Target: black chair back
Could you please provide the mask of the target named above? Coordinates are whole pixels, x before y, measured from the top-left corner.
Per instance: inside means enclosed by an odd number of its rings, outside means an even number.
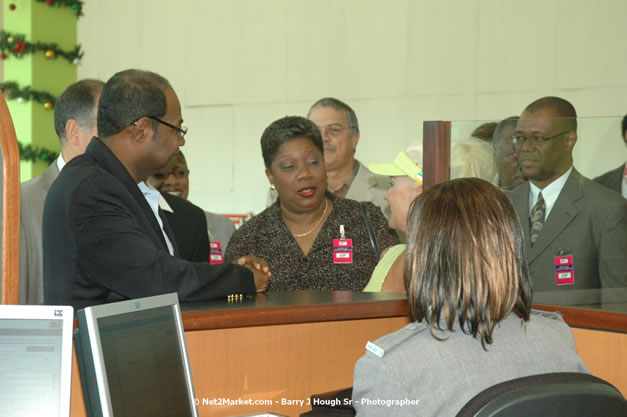
[[[519,378],[498,384],[483,391],[471,399],[458,413],[456,417],[527,417],[532,416],[555,417],[589,417],[593,416],[614,417],[627,417],[627,402],[622,395],[614,386],[599,378],[588,374],[578,373],[549,373]]]

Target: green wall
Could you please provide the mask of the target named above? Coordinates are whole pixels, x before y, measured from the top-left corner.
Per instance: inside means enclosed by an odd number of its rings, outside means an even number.
[[[26,41],[37,42],[56,43],[60,49],[70,51],[74,49],[77,43],[77,18],[73,8],[52,6],[34,0],[15,2],[17,7],[14,11],[8,10],[11,2],[4,0],[3,5],[3,29],[9,33],[26,34]],[[20,59],[12,55],[4,61],[4,82],[15,81],[22,88],[30,85],[33,90],[45,91],[56,97],[70,84],[77,80],[77,66],[61,57],[49,59],[45,57],[43,52],[25,53]],[[35,101],[27,101],[20,103],[16,100],[8,100],[8,106],[12,116],[18,140],[25,145],[30,144],[60,152],[59,142],[54,130],[54,111],[45,109],[43,105]],[[38,175],[46,169],[48,165],[42,161],[31,162],[21,161],[21,182],[25,181]]]

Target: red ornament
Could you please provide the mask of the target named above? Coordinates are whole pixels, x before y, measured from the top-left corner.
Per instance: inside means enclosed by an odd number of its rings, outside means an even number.
[[[1,53],[0,55],[0,59],[4,60],[9,56],[4,53]]]
[[[53,0],[45,0],[48,5],[52,5],[53,4]]]
[[[14,11],[16,9],[16,5],[12,3],[9,5],[9,9],[12,11]]]
[[[26,46],[26,45],[23,41],[19,40],[17,42],[16,40],[15,47],[11,50],[14,52],[19,55],[21,55],[24,53]]]

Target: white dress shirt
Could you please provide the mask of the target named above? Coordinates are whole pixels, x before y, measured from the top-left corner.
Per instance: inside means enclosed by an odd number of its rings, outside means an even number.
[[[563,188],[573,168],[572,165],[564,174],[545,187],[544,189],[541,189],[535,185],[530,180],[529,212],[534,207],[538,199],[539,194],[541,191],[546,205],[545,215],[545,222],[548,217],[550,212]]]

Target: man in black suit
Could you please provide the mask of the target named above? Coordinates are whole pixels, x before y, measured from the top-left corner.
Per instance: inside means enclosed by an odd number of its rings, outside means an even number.
[[[168,223],[172,229],[175,240],[179,250],[180,258],[196,262],[206,262],[209,258],[210,250],[205,212],[199,207],[179,197],[166,193],[160,193],[163,199],[167,205],[165,208],[160,205]]]
[[[627,162],[614,169],[600,176],[593,179],[595,181],[621,194],[625,198],[627,198]],[[623,139],[627,146],[627,114],[622,120],[621,126]]]
[[[239,265],[228,264],[213,266],[206,262],[188,262],[175,256],[178,251],[169,227],[158,207],[158,198],[146,199],[138,185],[167,165],[184,143],[185,129],[181,128],[182,120],[180,103],[169,82],[158,74],[137,70],[128,70],[116,74],[105,84],[98,107],[98,138],[93,138],[84,154],[73,159],[63,170],[49,191],[44,210],[43,227],[44,292],[46,304],[64,304],[103,303],[173,292],[177,292],[181,301],[196,301],[219,298],[235,293],[251,294],[266,290],[270,273],[263,261],[250,257],[238,260]]]

